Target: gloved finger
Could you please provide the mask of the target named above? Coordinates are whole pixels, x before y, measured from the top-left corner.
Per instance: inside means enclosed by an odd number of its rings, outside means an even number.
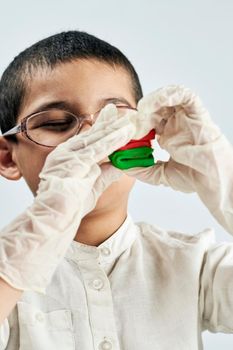
[[[129,176],[131,176],[143,182],[153,185],[161,185],[168,186],[175,190],[180,191],[187,193],[194,192],[195,190],[193,187],[192,174],[191,169],[176,162],[172,159],[168,160],[170,161],[165,162],[161,161],[157,161],[157,162],[154,166],[143,168],[133,168],[123,171]]]
[[[113,104],[108,104],[108,105],[104,107],[100,113],[100,114],[96,121],[92,127],[77,135],[75,135],[67,140],[56,147],[57,153],[60,150],[64,149],[77,150],[86,147],[88,143],[89,144],[98,140],[101,129],[103,134],[103,135],[108,133],[109,127],[107,126],[112,126],[113,123],[118,120],[117,113],[117,109],[115,105]],[[93,134],[92,138],[89,136]]]
[[[100,165],[100,169],[101,169],[100,173],[95,182],[87,198],[88,203],[84,209],[84,216],[89,212],[94,209],[99,198],[102,194],[113,182],[118,181],[119,181],[124,174],[120,170],[116,168],[109,162],[108,163],[104,163]]]
[[[100,124],[98,123],[108,122],[108,123],[120,118],[124,116],[130,114],[134,114],[138,112],[134,109],[126,108],[117,108],[117,105],[113,104],[114,103],[109,103],[103,107],[99,113],[98,117],[95,124],[96,125]]]
[[[138,104],[138,110],[143,110],[147,114],[158,112],[160,110],[164,107],[177,107],[176,112],[181,108],[192,118],[198,119],[198,118],[210,120],[209,115],[207,111],[203,106],[201,101],[199,97],[189,89],[183,86],[179,85],[171,85],[166,87],[161,88],[141,99]]]
[[[127,125],[131,124],[131,128],[135,128],[130,118],[131,114],[130,115],[126,114],[124,118],[118,118],[117,115],[112,115],[111,122],[108,121],[106,122],[97,119],[97,121],[92,128],[85,132],[81,134],[76,135],[72,137],[66,141],[67,147],[73,150],[76,150],[87,147],[87,146],[95,143],[99,140],[102,139],[109,134],[120,129],[125,127]],[[102,115],[103,120],[109,115],[108,112],[112,112],[117,108],[113,105],[108,107]]]
[[[95,142],[90,144],[83,149],[76,153],[79,158],[83,154],[89,154],[89,159],[92,158],[97,163],[101,161],[107,157],[119,148],[127,144],[132,138],[135,132],[135,128],[133,124],[124,122],[118,129],[113,129],[106,135],[101,137]]]
[[[156,113],[146,114],[143,110],[138,112],[136,115],[130,116],[130,118],[132,122],[135,126],[135,133],[133,139],[138,140],[148,134],[151,130],[155,130],[156,134],[156,138],[157,138],[163,133],[165,126],[168,120],[163,117],[165,116],[158,114],[160,113]]]
[[[122,114],[122,108],[121,110],[117,109],[117,106],[111,103],[112,104],[107,104],[100,112],[97,119],[91,129],[88,129],[88,131],[85,131],[85,135],[89,135],[97,131],[98,130],[102,130],[111,125],[124,116],[124,118],[128,118],[128,116],[135,115],[136,111],[134,110],[129,109],[125,109],[123,115]],[[84,138],[84,132],[82,135],[83,135]]]
[[[107,104],[100,112],[97,119],[92,127],[92,129],[98,129],[100,123],[102,126],[110,124],[114,122],[118,119],[118,111],[115,105],[111,103],[109,104]],[[91,129],[89,129],[89,134]],[[88,135],[88,132],[87,133]]]
[[[138,111],[137,115],[131,119],[135,126],[136,130],[135,134],[134,139],[139,139],[146,135],[150,131],[155,128],[156,134],[156,138],[163,134],[167,121],[170,117],[174,115],[175,111],[175,107],[166,105],[165,101],[159,95],[158,90],[142,98],[139,102],[137,107]],[[161,99],[161,103],[158,104],[158,101]]]
[[[69,149],[73,149],[77,150],[82,148],[86,146],[88,143],[89,135],[94,134],[97,136],[90,139],[94,142],[96,141],[94,140],[99,138],[99,133],[96,132],[102,130],[103,134],[107,134],[109,129],[109,127],[106,131],[106,127],[110,125],[111,127],[114,122],[118,120],[118,115],[117,117],[118,112],[116,106],[113,104],[107,104],[101,111],[99,116],[93,126],[82,132],[69,138],[69,139],[58,145],[55,149],[53,153],[54,154],[63,150]]]
[[[83,177],[90,173],[90,168],[103,160],[120,147],[128,143],[135,131],[134,124],[124,121],[119,129],[112,129],[108,134],[102,133],[98,136],[98,140],[80,149],[76,149],[76,140],[74,136],[72,142],[68,139],[69,143],[64,149],[59,149],[60,145],[52,152],[48,156],[46,160],[43,175],[56,172],[56,174],[62,172],[67,174],[74,173],[72,174],[79,173],[80,176]],[[93,138],[96,138],[94,134]]]
[[[97,155],[97,162],[102,160],[118,148],[125,145],[132,137],[135,131],[135,126],[131,122],[129,118],[122,118],[117,120],[114,122],[109,124],[103,128],[102,127],[98,130],[92,130],[91,128],[89,135],[86,133],[75,135],[66,141],[56,147],[47,157],[46,161],[47,167],[63,162],[71,158],[75,158],[73,155],[74,152],[79,151],[86,149],[84,153],[92,156]],[[91,152],[90,148],[97,143],[95,147]]]

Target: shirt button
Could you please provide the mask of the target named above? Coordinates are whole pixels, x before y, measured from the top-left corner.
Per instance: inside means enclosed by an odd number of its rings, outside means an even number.
[[[103,288],[104,284],[103,280],[99,278],[98,279],[94,279],[92,283],[93,288],[97,290],[99,290]]]
[[[40,322],[43,322],[44,320],[44,315],[41,313],[37,313],[35,316],[36,320]]]
[[[104,340],[106,341],[101,342],[99,346],[99,349],[102,350],[111,350],[112,348],[112,344],[108,341]]]
[[[111,253],[110,249],[107,247],[102,247],[101,250],[101,254],[105,256],[109,256]]]

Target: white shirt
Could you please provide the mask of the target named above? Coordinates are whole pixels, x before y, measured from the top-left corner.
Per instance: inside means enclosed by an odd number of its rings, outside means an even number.
[[[98,247],[90,246],[73,241],[64,258],[55,273],[45,295],[34,292],[24,292],[23,296],[0,329],[0,349],[15,350],[75,350],[193,350],[202,349],[201,332],[205,329],[215,332],[233,333],[233,243],[216,244],[213,229],[207,229],[196,235],[188,235],[177,232],[163,230],[159,227],[144,223],[134,224],[129,215],[124,223],[114,234]]]

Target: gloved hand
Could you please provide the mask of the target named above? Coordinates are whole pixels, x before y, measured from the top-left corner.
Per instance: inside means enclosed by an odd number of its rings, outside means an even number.
[[[23,290],[32,290],[43,293],[57,266],[73,239],[83,217],[94,208],[98,199],[102,193],[112,182],[117,180],[123,174],[109,163],[98,165],[102,160],[121,146],[127,143],[133,136],[135,129],[127,115],[123,118],[118,118],[117,107],[110,105],[103,109],[95,124],[89,130],[71,138],[54,149],[48,156],[40,176],[41,179],[36,196],[32,205],[1,232],[0,237],[0,276],[13,287]]]
[[[200,198],[220,224],[228,231],[233,233],[233,150],[232,146],[211,119],[207,111],[203,106],[199,98],[188,89],[180,86],[170,86],[160,89],[141,99],[138,105],[138,114],[133,117],[136,128],[134,139],[140,138],[153,128],[155,128],[159,145],[170,154],[170,159],[166,162],[158,161],[154,166],[147,168],[134,168],[123,171],[128,175],[133,176],[140,180],[150,184],[157,185],[163,184],[179,191],[186,192],[197,192]]]

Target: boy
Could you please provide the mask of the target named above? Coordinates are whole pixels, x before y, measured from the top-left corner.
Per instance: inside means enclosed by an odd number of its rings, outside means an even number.
[[[144,223],[134,224],[127,212],[128,196],[136,178],[152,184],[163,184],[184,192],[196,192],[222,226],[233,233],[232,196],[232,170],[226,167],[233,159],[232,147],[211,120],[198,99],[187,89],[180,87],[167,87],[143,98],[138,76],[127,58],[116,48],[86,33],[74,31],[60,33],[35,44],[17,56],[4,73],[0,84],[0,117],[3,136],[0,140],[0,175],[14,181],[23,176],[35,197],[32,206],[1,232],[0,239],[0,314],[1,328],[0,349],[143,349],[202,349],[201,331],[205,329],[233,333],[233,296],[232,291],[233,269],[233,248],[231,244],[213,244],[213,232],[208,229],[195,236],[187,236]],[[145,136],[151,129],[155,129],[161,146],[170,152],[171,158],[167,163],[159,162],[150,168],[135,168],[123,172],[112,166],[108,160],[110,154],[131,140]]]

